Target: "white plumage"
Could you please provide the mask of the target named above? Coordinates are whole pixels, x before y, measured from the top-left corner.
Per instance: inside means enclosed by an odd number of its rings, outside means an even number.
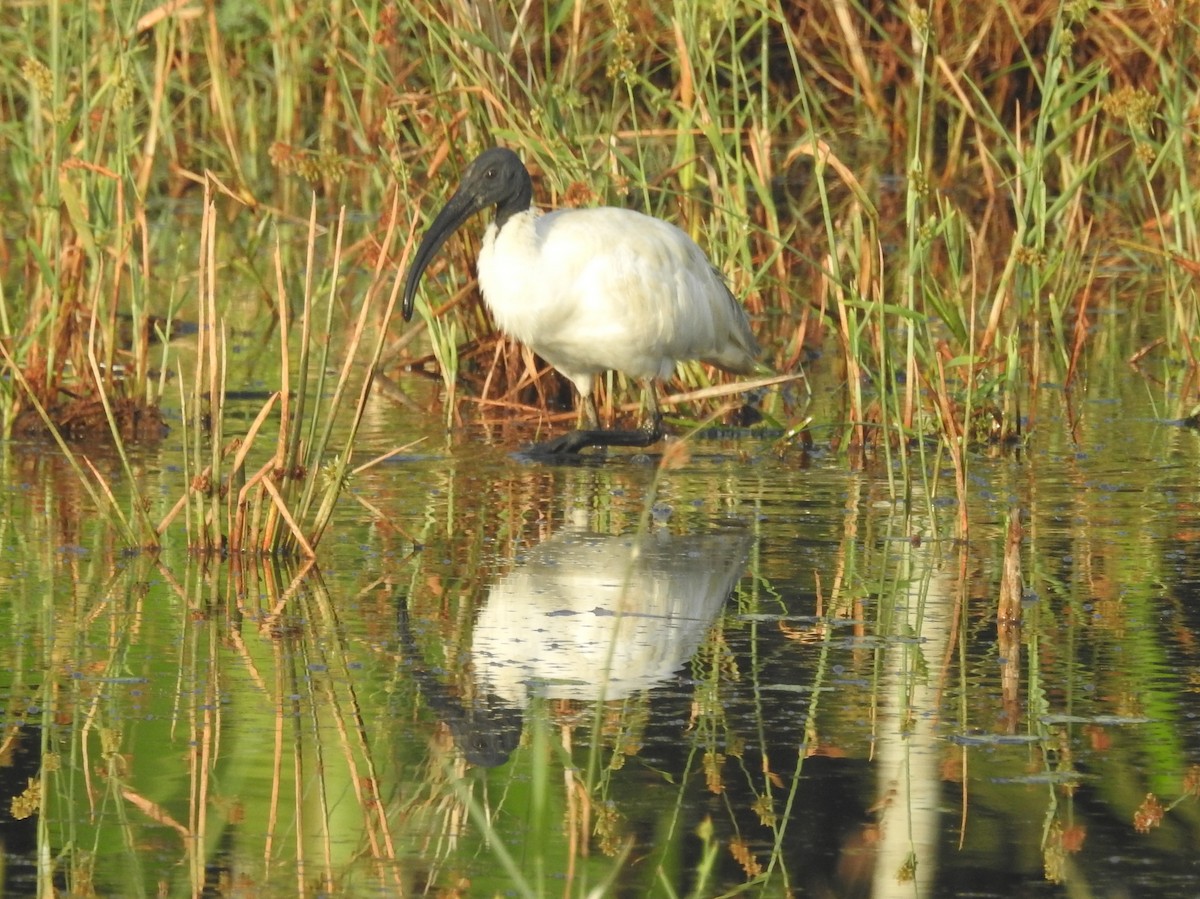
[[[500,329],[528,346],[574,383],[579,392],[589,429],[542,446],[546,452],[574,452],[586,445],[625,443],[645,446],[661,437],[661,422],[653,384],[646,385],[652,417],[647,430],[638,432],[600,431],[592,395],[595,375],[611,369],[648,382],[669,377],[678,362],[699,359],[732,373],[753,372],[759,352],[746,315],[702,250],[681,230],[665,221],[630,210],[610,207],[542,212],[531,205],[532,187],[528,172],[514,153],[501,147],[485,151],[466,169],[461,186],[434,221],[417,252],[406,283],[403,312],[409,319],[419,278],[443,242],[476,211],[495,205],[496,219],[486,230],[478,261],[479,287]]]
[[[513,707],[524,708],[531,693],[554,699],[615,700],[663,682],[687,663],[708,632],[742,572],[753,539],[742,527],[727,527],[715,532],[679,535],[658,531],[652,534],[612,536],[571,529],[560,532],[536,547],[508,574],[492,586],[473,629],[471,656],[479,689]]]

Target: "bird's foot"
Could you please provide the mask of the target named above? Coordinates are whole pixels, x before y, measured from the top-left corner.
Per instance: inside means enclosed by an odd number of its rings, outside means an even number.
[[[582,450],[590,446],[603,445],[596,436],[606,433],[601,430],[575,430],[553,439],[535,444],[522,451],[521,455],[531,457],[557,457],[578,455]]]
[[[523,451],[521,455],[533,458],[542,457],[559,457],[578,454],[582,450],[588,447],[602,447],[619,446],[643,448],[648,447],[661,440],[664,435],[661,417],[656,416],[643,427],[633,430],[589,429],[575,430],[554,439],[536,444]]]

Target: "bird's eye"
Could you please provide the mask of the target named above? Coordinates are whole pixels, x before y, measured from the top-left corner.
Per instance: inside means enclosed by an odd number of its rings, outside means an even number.
[[[487,168],[484,173],[484,177],[490,179],[494,178],[496,175],[496,168]]]

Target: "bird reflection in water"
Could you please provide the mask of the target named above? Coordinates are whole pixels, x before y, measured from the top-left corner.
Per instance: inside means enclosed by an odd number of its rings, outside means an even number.
[[[616,700],[666,682],[687,663],[706,636],[742,572],[753,537],[739,523],[704,533],[674,535],[661,530],[650,534],[611,536],[570,527],[535,547],[491,588],[474,626],[471,654],[475,702],[465,702],[432,672],[413,661],[409,671],[422,687],[429,705],[443,717],[468,763],[491,768],[504,763],[520,740],[524,709],[532,697],[590,702]],[[406,658],[420,659],[405,608],[400,606],[400,640]]]

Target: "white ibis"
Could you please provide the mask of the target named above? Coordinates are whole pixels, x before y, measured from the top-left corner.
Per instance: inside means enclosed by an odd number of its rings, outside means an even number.
[[[482,295],[500,329],[529,347],[575,384],[588,430],[579,430],[533,448],[535,453],[574,453],[587,446],[612,445],[648,446],[662,437],[661,415],[653,381],[671,376],[677,362],[699,359],[730,373],[748,374],[755,370],[759,350],[745,312],[705,254],[687,234],[668,222],[627,209],[606,207],[543,212],[532,205],[532,183],[528,172],[514,151],[494,147],[482,153],[464,172],[461,184],[433,222],[417,250],[404,287],[403,316],[410,320],[419,279],[438,249],[471,215],[494,205],[497,217],[486,229],[478,259],[478,275]],[[641,431],[601,430],[592,394],[595,375],[612,369],[644,381],[650,418]]]

